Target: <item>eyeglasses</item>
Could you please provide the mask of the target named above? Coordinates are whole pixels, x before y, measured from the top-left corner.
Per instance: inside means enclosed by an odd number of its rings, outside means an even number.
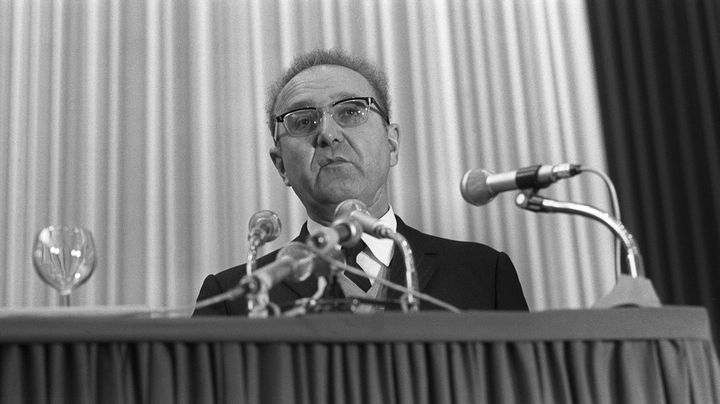
[[[368,119],[368,112],[371,106],[383,119],[385,123],[389,124],[389,119],[373,97],[356,97],[337,101],[325,109],[310,107],[299,108],[276,116],[275,134],[272,136],[277,143],[278,138],[277,129],[277,123],[283,123],[288,134],[293,137],[303,137],[308,136],[316,132],[320,124],[321,119],[326,112],[331,115],[336,123],[341,127],[355,127],[364,124]]]

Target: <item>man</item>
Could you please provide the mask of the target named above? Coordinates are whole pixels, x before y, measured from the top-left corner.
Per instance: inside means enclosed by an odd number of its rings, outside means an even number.
[[[336,206],[347,199],[358,199],[366,205],[368,212],[382,223],[403,235],[411,246],[418,275],[420,291],[462,309],[498,310],[524,310],[528,309],[515,269],[507,255],[482,244],[447,240],[422,233],[408,226],[395,214],[389,202],[387,184],[389,169],[398,163],[400,134],[398,126],[389,120],[390,108],[387,83],[383,72],[366,61],[337,50],[317,50],[297,57],[287,72],[271,88],[268,106],[269,125],[274,141],[270,156],[283,182],[293,189],[307,211],[308,220],[297,239],[301,240],[332,223]],[[357,266],[367,273],[404,285],[404,261],[392,241],[362,235],[363,249],[356,257]],[[277,304],[288,303],[300,298],[312,296],[318,290],[316,275],[302,282],[281,282],[270,291],[270,299]],[[207,277],[202,285],[198,301],[216,295],[236,286],[245,273],[245,266],[241,265]],[[345,295],[363,295],[380,299],[396,300],[400,294],[384,287],[378,282],[369,285],[360,280],[356,283],[343,274],[337,279]],[[246,314],[247,306],[242,298],[196,310],[194,315],[217,314],[221,315]],[[273,261],[277,255],[277,250],[257,260],[259,268]],[[439,308],[426,302],[421,302],[421,310]]]

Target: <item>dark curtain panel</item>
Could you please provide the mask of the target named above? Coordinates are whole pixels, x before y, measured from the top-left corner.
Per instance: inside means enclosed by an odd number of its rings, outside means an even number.
[[[717,0],[591,0],[587,2],[611,177],[617,186],[625,225],[637,238],[643,254],[647,273],[664,304],[702,305],[708,308],[717,346],[720,335],[720,131],[720,5]]]

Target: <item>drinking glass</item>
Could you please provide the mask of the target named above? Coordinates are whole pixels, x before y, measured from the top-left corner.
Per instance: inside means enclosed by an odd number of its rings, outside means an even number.
[[[36,270],[42,280],[57,290],[60,296],[59,302],[61,306],[69,306],[71,293],[73,289],[85,282],[93,272],[96,261],[94,242],[90,231],[77,226],[50,226],[40,230],[35,239],[33,247],[33,263]]]

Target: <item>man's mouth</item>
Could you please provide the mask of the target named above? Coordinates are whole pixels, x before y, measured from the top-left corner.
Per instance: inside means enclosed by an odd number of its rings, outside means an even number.
[[[341,157],[334,157],[332,158],[328,158],[321,161],[320,167],[322,168],[330,166],[339,165],[347,163],[349,163],[349,161]]]

